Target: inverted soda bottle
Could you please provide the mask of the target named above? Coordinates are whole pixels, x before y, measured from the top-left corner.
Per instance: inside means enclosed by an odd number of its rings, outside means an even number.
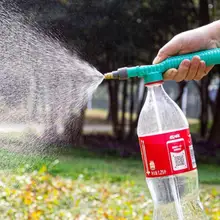
[[[199,220],[208,219],[203,209],[199,196],[199,190],[198,175],[195,157],[188,122],[184,114],[178,106],[167,94],[164,89],[161,81],[149,84],[146,84],[148,91],[145,103],[140,114],[137,129],[146,180],[154,205],[153,220]]]

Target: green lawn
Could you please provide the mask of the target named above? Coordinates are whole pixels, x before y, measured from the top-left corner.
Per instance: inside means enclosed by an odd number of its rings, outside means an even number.
[[[98,125],[96,124],[103,125],[111,125],[111,122],[107,121],[108,112],[106,110],[102,109],[87,109],[85,113],[85,123],[90,125],[93,124]],[[199,133],[200,129],[200,123],[198,119],[194,119],[188,118],[188,120],[190,128],[191,133],[195,133],[195,134]],[[210,129],[212,125],[212,124],[211,120],[208,124],[208,128]],[[128,118],[129,118],[129,113],[126,112],[125,117]],[[119,112],[119,119],[121,116],[121,112]],[[136,117],[136,114],[134,114],[134,117]]]
[[[129,220],[131,219],[140,220],[148,220],[152,219],[153,204],[146,185],[141,157],[137,158],[126,158],[122,159],[117,156],[111,156],[93,152],[83,147],[66,150],[61,151],[59,147],[49,156],[42,147],[42,156],[26,155],[21,150],[20,146],[24,147],[28,145],[24,137],[17,134],[0,135],[2,146],[11,149],[18,150],[18,153],[12,153],[5,150],[0,150],[0,182],[0,201],[2,205],[0,208],[0,219],[33,220],[47,219],[50,220],[59,219],[63,220],[72,219],[95,219]],[[212,220],[219,220],[220,212],[219,197],[220,199],[220,176],[219,174],[220,166],[208,164],[198,164],[199,176],[201,186],[201,198],[206,212]],[[192,131],[199,129],[197,121],[190,121]],[[98,111],[92,120],[96,123],[97,115],[104,119]]]
[[[137,185],[145,186],[145,181],[142,162],[141,157],[137,159],[127,158],[122,159],[116,156],[107,156],[100,154],[91,152],[84,148],[78,148],[59,152],[51,157],[47,156],[42,157],[38,156],[28,156],[22,155],[18,153],[8,153],[5,151],[1,151],[0,155],[2,159],[0,165],[1,169],[2,168],[6,167],[10,169],[21,167],[31,171],[35,169],[39,170],[43,163],[47,165],[49,173],[53,175],[57,175],[65,177],[69,177],[73,179],[77,179],[80,176],[87,180],[99,181],[120,182],[127,181],[125,180],[134,181]],[[220,167],[216,165],[206,164],[198,164],[199,178],[201,183],[206,184],[220,184],[220,178],[219,171]]]
[[[67,150],[51,157],[29,156],[16,153],[12,154],[5,151],[0,151],[0,156],[2,159],[0,164],[2,169],[6,167],[13,170],[6,175],[2,171],[0,179],[0,200],[3,205],[1,209],[0,217],[7,219],[14,219],[13,217],[19,213],[20,217],[15,220],[26,219],[34,220],[59,218],[64,220],[69,219],[76,219],[80,217],[87,217],[84,219],[109,219],[128,220],[126,219],[148,220],[152,219],[153,204],[146,186],[141,159],[122,159],[118,157],[100,155],[79,147],[78,149]],[[208,165],[202,164],[198,166],[202,192],[201,196],[206,212],[213,220],[217,220],[220,213],[219,204],[220,185],[219,167],[215,165]],[[33,170],[39,170],[38,172]]]

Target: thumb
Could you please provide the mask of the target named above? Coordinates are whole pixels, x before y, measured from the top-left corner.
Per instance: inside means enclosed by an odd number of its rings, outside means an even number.
[[[182,47],[181,40],[176,38],[173,38],[173,39],[163,46],[159,51],[157,55],[153,61],[153,64],[156,64],[161,62],[165,59],[171,56],[175,55],[179,53]]]
[[[164,55],[159,52],[158,52],[157,56],[154,58],[153,63],[153,64],[157,64],[161,62],[168,57]]]

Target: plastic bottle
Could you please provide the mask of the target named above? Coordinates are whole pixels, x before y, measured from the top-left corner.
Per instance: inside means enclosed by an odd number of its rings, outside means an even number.
[[[199,220],[208,219],[203,209],[199,196],[199,190],[198,175],[192,142],[187,119],[179,107],[167,94],[164,89],[161,81],[150,84],[146,84],[148,91],[146,100],[139,117],[138,126],[138,134],[145,174],[146,176],[146,181],[154,203],[154,209],[153,220]]]

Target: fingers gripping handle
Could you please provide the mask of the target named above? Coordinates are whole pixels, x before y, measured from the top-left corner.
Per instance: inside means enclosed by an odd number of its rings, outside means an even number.
[[[171,68],[178,68],[180,64],[183,60],[187,59],[191,60],[194,56],[199,56],[201,60],[205,61],[206,65],[206,66],[217,65],[215,64],[220,64],[220,48],[215,48],[217,49],[213,49],[196,52],[188,54],[181,55],[177,56],[171,57],[167,59],[163,62],[163,72]]]
[[[159,81],[163,80],[163,73],[172,68],[178,68],[181,62],[186,59],[193,60],[191,59],[195,56],[199,56],[201,60],[203,60],[206,64],[206,66],[217,65],[215,64],[220,64],[220,48],[215,48],[217,49],[210,49],[187,54],[175,56],[168,58],[162,62],[158,64],[152,65],[147,65],[131,67],[127,68],[127,67],[119,69],[118,70],[106,75],[106,79],[125,79],[135,77],[144,78],[145,83],[150,83]]]
[[[175,56],[168,58],[159,64],[147,66],[142,66],[136,71],[138,72],[137,76],[145,78],[144,79],[145,83],[149,83],[156,82],[163,79],[163,73],[172,68],[178,68],[181,62],[186,59],[193,60],[191,59],[195,56],[199,56],[201,60],[203,60],[206,64],[206,66],[220,64],[220,48],[215,48],[217,49],[213,49],[195,52],[193,53]]]

